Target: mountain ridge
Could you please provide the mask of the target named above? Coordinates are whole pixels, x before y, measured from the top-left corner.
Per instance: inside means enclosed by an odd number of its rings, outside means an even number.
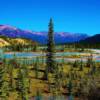
[[[89,37],[83,40],[80,40],[81,43],[88,43],[92,44],[96,43],[94,44],[99,43],[100,43],[100,34],[96,34],[96,35]]]
[[[49,33],[45,31],[43,32],[38,32],[27,30],[22,30],[19,28],[14,27],[7,25],[0,25],[0,35],[1,35],[13,38],[24,38],[32,40],[38,42],[42,44],[46,44],[47,42],[47,33]],[[88,38],[86,37],[90,37],[86,34],[82,33],[77,33],[63,32],[56,32],[55,31],[54,36],[55,43],[66,43],[75,42]]]

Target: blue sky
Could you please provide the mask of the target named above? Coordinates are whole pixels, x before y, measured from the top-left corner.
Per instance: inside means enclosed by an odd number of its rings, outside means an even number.
[[[0,24],[5,24],[18,27],[22,29],[28,30],[39,31],[47,31],[48,29],[48,24],[50,17],[52,17],[54,21],[54,25],[55,31],[60,32],[74,32],[87,33],[91,35],[95,34],[100,33],[100,0],[0,0]]]

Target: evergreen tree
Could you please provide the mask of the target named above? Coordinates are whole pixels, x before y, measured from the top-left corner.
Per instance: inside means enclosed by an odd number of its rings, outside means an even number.
[[[83,62],[81,58],[81,60],[79,70],[79,71],[83,71]]]
[[[55,68],[55,64],[54,57],[55,50],[54,47],[55,49],[54,36],[53,23],[52,19],[50,19],[49,28],[48,36],[47,47],[47,56],[46,54],[47,58],[47,63],[46,61],[47,65],[47,68],[48,72],[53,72]]]
[[[34,67],[35,72],[35,76],[36,80],[38,77],[38,73],[39,67],[38,62],[39,64],[39,58],[37,56],[36,61]]]
[[[48,73],[54,73],[55,67],[55,62],[54,57],[55,49],[54,36],[53,23],[52,19],[50,19],[49,26],[48,38],[47,45],[47,51],[46,58],[47,56],[46,61],[46,70],[45,70],[43,79],[46,80],[48,80]]]
[[[93,55],[91,54],[88,58],[87,60],[86,67],[90,67],[89,68],[92,66],[93,62]]]
[[[7,100],[9,91],[8,85],[8,81],[6,79],[7,76],[6,67],[2,65],[0,65],[0,100]]]
[[[21,98],[23,100],[29,100],[28,95],[28,80],[26,76],[28,74],[24,73],[27,71],[20,69],[19,69],[17,78],[18,78],[16,85],[17,85],[18,98]]]
[[[76,59],[73,65],[73,68],[77,68],[79,65],[78,59],[77,61]]]
[[[68,89],[69,95],[71,95],[73,86],[72,81],[73,80],[69,80],[68,85]]]
[[[33,51],[36,52],[37,50],[37,44],[34,44],[34,46]]]
[[[9,87],[12,92],[13,89],[13,70],[14,66],[10,65],[8,67],[9,81]]]
[[[94,62],[93,61],[90,71],[91,75],[95,74],[96,70],[96,66]]]

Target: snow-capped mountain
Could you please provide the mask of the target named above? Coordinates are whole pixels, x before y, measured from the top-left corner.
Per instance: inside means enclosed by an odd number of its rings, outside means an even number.
[[[47,36],[48,32],[43,31],[45,32],[38,32],[32,31],[22,30],[18,28],[6,25],[0,25],[0,35],[1,35],[13,38],[20,38],[18,37],[23,38],[30,39],[37,42],[44,44],[48,43],[47,42]],[[82,40],[88,37],[88,35],[86,34],[80,33],[76,33],[62,32],[55,32],[54,34],[54,38],[56,43],[63,43],[74,42]]]

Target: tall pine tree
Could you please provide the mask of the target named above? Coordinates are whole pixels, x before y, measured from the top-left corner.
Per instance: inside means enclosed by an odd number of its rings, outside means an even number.
[[[47,65],[47,68],[48,72],[53,72],[55,68],[55,64],[54,57],[55,49],[54,36],[53,24],[53,20],[51,19],[50,18],[49,27],[48,35],[47,48],[47,56],[46,54],[47,58],[47,63],[46,61]]]
[[[49,26],[48,37],[47,44],[47,48],[46,61],[46,69],[44,75],[43,79],[44,78],[46,80],[48,80],[48,73],[53,73],[55,69],[55,62],[54,57],[55,49],[54,36],[53,23],[52,19],[50,19]]]

